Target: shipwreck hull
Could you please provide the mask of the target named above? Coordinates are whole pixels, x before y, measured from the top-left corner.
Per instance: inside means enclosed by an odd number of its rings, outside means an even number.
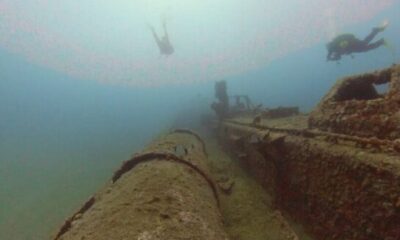
[[[203,142],[196,134],[187,130],[178,130],[155,141],[141,153],[137,154],[123,164],[120,169],[116,171],[112,179],[102,190],[97,193],[61,227],[54,239],[64,240],[69,239],[97,239],[135,239],[139,240],[154,239],[210,239],[223,240],[227,238],[219,211],[218,193],[212,180],[209,176],[207,167],[204,160],[207,156]]]
[[[372,153],[365,149],[360,149],[340,144],[305,131],[299,130],[294,131],[252,126],[249,124],[226,122],[221,125],[219,135],[222,142],[232,151],[237,154],[253,174],[275,199],[276,204],[298,221],[304,223],[308,230],[313,233],[316,239],[400,239],[400,197],[399,193],[400,179],[400,171],[399,156],[381,153]]]
[[[269,117],[261,112],[252,116],[237,114],[218,122],[218,135],[221,143],[225,145],[228,151],[233,152],[274,198],[277,206],[299,222],[303,223],[308,231],[318,239],[368,239],[375,240],[379,239],[390,240],[400,239],[400,99],[400,65],[383,70],[342,79],[332,88],[317,107],[308,115],[299,115],[290,117],[280,116]],[[374,86],[388,83],[388,92],[379,94]]]

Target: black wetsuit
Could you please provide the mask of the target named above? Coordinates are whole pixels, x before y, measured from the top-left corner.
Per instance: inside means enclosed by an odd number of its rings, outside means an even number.
[[[377,48],[381,46],[385,43],[384,39],[381,39],[375,42],[371,43],[373,39],[379,32],[384,31],[380,28],[374,28],[368,36],[364,40],[360,40],[356,38],[353,34],[343,34],[338,36],[330,42],[327,46],[328,51],[327,60],[330,61],[335,61],[340,60],[342,55],[348,55],[353,53],[366,52]]]

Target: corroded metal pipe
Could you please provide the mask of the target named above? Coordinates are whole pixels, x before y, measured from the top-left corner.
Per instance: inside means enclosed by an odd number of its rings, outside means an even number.
[[[133,239],[138,240],[173,239],[224,240],[228,239],[223,227],[222,219],[219,212],[218,192],[213,181],[210,177],[205,161],[206,155],[204,144],[199,136],[188,130],[177,130],[156,140],[142,152],[133,156],[130,160],[124,162],[120,169],[115,172],[110,183],[88,200],[78,212],[65,222],[54,239],[59,240],[73,239],[71,240]]]

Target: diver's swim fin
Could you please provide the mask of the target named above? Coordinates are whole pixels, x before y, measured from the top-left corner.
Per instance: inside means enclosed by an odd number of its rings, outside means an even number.
[[[385,30],[389,24],[389,21],[388,20],[384,20],[380,26],[376,28],[379,32],[381,32]]]
[[[396,50],[395,49],[393,45],[391,44],[390,43],[390,42],[385,39],[383,39],[383,46],[392,51]]]
[[[385,39],[383,41],[383,46],[387,48],[391,53],[394,59],[396,58],[396,48]]]
[[[384,39],[383,42],[383,46],[387,47],[388,49],[390,45],[386,39]]]

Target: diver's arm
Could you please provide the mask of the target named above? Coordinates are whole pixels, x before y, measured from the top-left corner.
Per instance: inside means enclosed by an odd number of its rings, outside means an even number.
[[[337,61],[341,59],[341,55],[339,53],[335,52],[329,52],[327,56],[327,61]]]
[[[332,56],[333,52],[332,51],[328,51],[328,53],[326,59],[328,61],[332,60]]]
[[[332,61],[337,61],[341,59],[341,54],[336,53],[332,55],[334,56],[332,57],[331,58]]]

